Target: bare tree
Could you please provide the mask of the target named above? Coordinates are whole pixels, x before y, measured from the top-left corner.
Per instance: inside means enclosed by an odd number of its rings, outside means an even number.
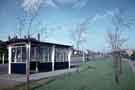
[[[116,13],[114,13],[111,19],[112,26],[112,30],[111,28],[107,33],[108,41],[108,43],[111,49],[113,58],[113,62],[115,70],[115,80],[118,84],[119,83],[119,79],[122,72],[122,61],[121,52],[123,48],[124,45],[128,39],[129,38],[125,38],[123,34],[123,31],[124,33],[126,29],[129,29],[129,23],[127,23],[127,21],[124,17],[123,13],[124,13],[122,9],[118,9]]]
[[[35,21],[38,15],[40,10],[45,2],[44,0],[23,0],[23,2],[21,2],[21,6],[24,12],[24,16],[25,24],[28,36],[31,36],[31,31],[33,22]]]
[[[43,22],[39,22],[37,26],[38,30],[40,33],[40,34],[44,40],[48,40],[46,39],[49,37],[49,33],[53,30],[48,29],[48,25],[46,24],[41,23]]]
[[[31,33],[31,28],[34,21],[38,15],[40,9],[43,3],[43,0],[24,0],[21,2],[21,6],[24,11],[24,18],[26,22],[25,24],[28,36],[28,40],[29,42],[27,46],[27,58],[26,62],[27,60],[26,67],[26,71],[27,85],[27,90],[30,90],[29,84],[30,80],[29,81],[30,71],[30,63],[31,55],[30,57],[31,54],[30,53],[31,49],[30,51],[31,47],[31,44],[29,40]],[[22,25],[22,22],[19,23]],[[18,30],[21,32],[21,29]],[[20,35],[21,37],[21,34]]]
[[[116,82],[119,82],[119,76],[122,72],[122,68],[121,53],[120,52],[122,51],[122,47],[126,41],[126,39],[122,37],[121,38],[122,33],[119,29],[115,29],[112,31],[110,31],[107,33],[108,37],[108,42],[110,46],[112,51],[113,61],[114,66],[115,70],[115,78]]]
[[[86,36],[87,34],[87,27],[89,23],[89,18],[85,19],[84,21],[77,25],[76,26],[73,30],[72,28],[72,32],[71,30],[70,33],[71,37],[70,37],[72,40],[74,44],[74,48],[75,46],[80,52],[82,49],[82,57],[83,63],[85,61],[85,57],[84,46],[86,44],[87,40]]]
[[[80,49],[82,44],[86,42],[87,26],[89,22],[87,18],[86,20],[85,20],[74,28],[71,32],[70,35],[71,33],[71,38],[75,44],[75,46],[79,51]]]
[[[21,39],[22,37],[22,33],[25,27],[25,23],[26,25],[25,21],[25,17],[23,15],[22,17],[18,17],[16,18],[18,22],[17,33],[18,34]]]

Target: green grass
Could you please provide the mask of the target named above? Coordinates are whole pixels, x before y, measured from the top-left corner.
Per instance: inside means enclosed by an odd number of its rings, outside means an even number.
[[[120,83],[118,84],[115,83],[114,75],[114,71],[113,67],[112,62],[111,60],[97,60],[95,61],[91,61],[87,63],[82,65],[80,69],[80,72],[74,72],[66,74],[56,78],[57,79],[52,79],[51,81],[47,83],[43,83],[37,84],[32,85],[32,90],[135,90],[135,78],[133,72],[132,72],[130,67],[128,63],[127,62],[123,62],[123,73],[120,79]]]

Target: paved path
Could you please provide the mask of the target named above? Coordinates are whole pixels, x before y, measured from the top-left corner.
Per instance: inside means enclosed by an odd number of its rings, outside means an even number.
[[[2,90],[6,88],[12,88],[17,85],[20,84],[21,84],[21,82],[13,81],[15,80],[10,80],[0,79],[0,90]]]
[[[129,60],[129,63],[134,73],[135,73],[135,61],[133,61]]]
[[[135,61],[132,61],[128,59],[122,59],[127,62],[128,62],[131,67],[131,68],[135,75]]]
[[[68,70],[70,69],[60,70],[59,70],[51,72],[43,73],[32,74],[30,77],[31,80],[36,80],[49,77],[56,76],[67,73],[76,71],[78,69],[75,68],[73,69]]]
[[[53,77],[51,76],[56,76],[67,73],[76,71],[76,68],[71,68],[73,69],[68,70],[70,69],[59,70],[50,72],[46,72],[33,74],[30,75],[30,80],[38,80],[44,78]],[[26,75],[10,74],[12,75],[5,74],[1,74],[3,75],[0,75],[0,79],[7,80],[12,80],[20,82],[26,82]]]
[[[9,87],[12,87],[19,84],[26,82],[26,75],[10,74],[12,75],[4,74],[0,74],[0,90],[1,90],[1,85],[3,89],[3,87],[7,87],[5,88]],[[78,69],[74,68],[71,68],[73,69],[68,70],[70,69],[59,70],[50,72],[39,73],[33,74],[30,75],[30,80],[37,80],[50,77],[55,76],[56,76],[67,73],[76,71]]]
[[[8,72],[8,64],[0,64],[0,74],[7,74]]]

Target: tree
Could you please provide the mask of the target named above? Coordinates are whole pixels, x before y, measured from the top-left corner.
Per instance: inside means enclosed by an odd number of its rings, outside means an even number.
[[[24,18],[26,22],[25,25],[27,28],[26,28],[28,36],[28,42],[31,35],[31,29],[32,23],[33,23],[35,19],[38,14],[39,10],[41,7],[43,3],[43,0],[23,0],[23,2],[21,2],[22,9],[24,10]],[[26,69],[27,83],[27,90],[30,90],[29,83],[30,69],[30,58],[31,58],[30,54],[31,56],[30,52],[31,50],[30,49],[31,43],[29,42],[27,46],[27,58],[26,62],[27,60]],[[20,23],[21,25],[23,24],[21,23]]]
[[[16,18],[18,22],[17,32],[18,31],[17,33],[21,39],[22,37],[22,31],[24,30],[26,22],[25,24],[25,17],[24,16],[22,17],[18,17]]]
[[[51,31],[51,35],[53,31],[50,29],[48,29],[48,25],[46,24],[44,24],[40,21],[39,21],[36,26],[37,26],[36,30],[40,32],[39,33],[42,37],[44,40],[48,40],[46,39],[50,36],[49,35]],[[31,33],[32,36],[36,34],[35,33]]]
[[[120,30],[118,29],[114,29],[116,30],[110,31],[107,33],[108,37],[108,42],[110,47],[111,47],[113,59],[113,62],[115,70],[115,79],[118,84],[119,80],[119,76],[122,71],[122,66],[121,57],[121,53],[120,53],[122,49],[122,47],[124,44],[126,40],[124,39],[126,38],[122,38],[121,35],[122,35]]]
[[[80,50],[82,44],[86,42],[87,41],[86,38],[87,30],[87,26],[89,23],[88,19],[85,20],[81,23],[77,25],[76,26],[71,32],[70,35],[71,33],[71,38],[74,43],[76,48],[79,50]]]
[[[122,60],[121,53],[124,45],[128,39],[129,38],[125,38],[123,34],[123,31],[124,33],[127,28],[128,30],[130,25],[124,16],[123,12],[124,13],[125,12],[121,9],[118,9],[116,13],[113,14],[111,19],[112,27],[107,33],[108,41],[108,43],[111,49],[113,58],[113,62],[115,70],[115,79],[116,83],[119,83],[120,76],[122,73]]]
[[[24,14],[23,18],[22,19],[22,20],[20,18],[21,22],[20,22],[22,25],[22,21],[23,19],[25,21],[25,25],[27,32],[28,36],[31,36],[31,28],[33,23],[38,15],[40,10],[42,7],[44,3],[44,0],[23,0],[23,2],[21,2],[21,6],[23,10]]]
[[[87,40],[86,39],[87,31],[87,27],[89,23],[89,18],[85,19],[84,21],[77,25],[76,26],[73,30],[72,28],[72,31],[70,31],[71,38],[73,42],[75,45],[74,45],[77,49],[77,50],[81,51],[82,48],[82,55],[83,53],[82,57],[83,61],[85,61],[85,57],[84,48],[85,43],[86,45]]]

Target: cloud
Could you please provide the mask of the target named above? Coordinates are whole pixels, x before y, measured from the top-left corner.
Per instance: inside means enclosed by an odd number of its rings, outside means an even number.
[[[23,7],[24,11],[30,14],[32,14],[38,11],[38,10],[42,3],[44,3],[45,8],[46,7],[50,6],[54,8],[59,8],[57,7],[62,8],[81,8],[85,6],[87,4],[88,0],[23,0],[22,4],[20,5]]]
[[[86,6],[86,5],[88,1],[89,0],[78,0],[78,2],[74,4],[73,8],[81,8],[85,6]]]
[[[53,0],[53,1],[58,7],[62,7],[75,8],[81,8],[85,6],[87,4],[88,0]]]
[[[49,6],[56,8],[58,8],[58,7],[54,2],[53,0],[46,0],[45,5],[46,6],[48,7]]]
[[[109,10],[107,11],[103,14],[97,14],[91,18],[93,19],[90,20],[90,22],[94,22],[98,20],[111,17],[116,13],[117,13],[117,9],[113,10]]]
[[[23,0],[22,4],[20,5],[23,7],[24,11],[28,13],[28,14],[32,14],[38,11],[38,10],[40,6],[43,2],[43,0]]]
[[[63,5],[68,5],[77,3],[78,0],[53,0],[55,3]]]

